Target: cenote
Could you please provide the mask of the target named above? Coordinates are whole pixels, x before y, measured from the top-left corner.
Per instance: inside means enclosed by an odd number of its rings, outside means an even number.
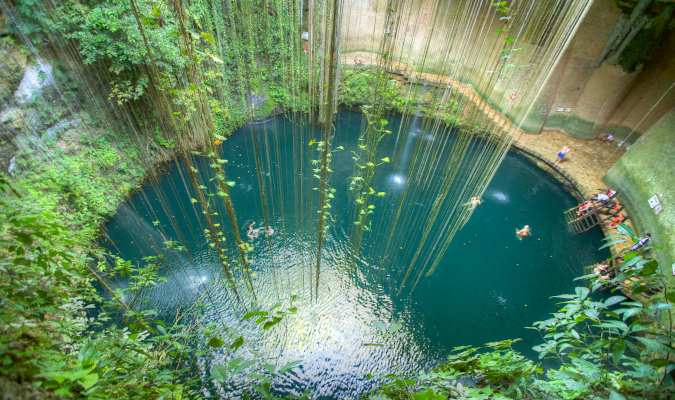
[[[330,184],[336,190],[331,205],[333,221],[328,232],[317,286],[316,277],[316,189],[312,160],[318,156],[309,142],[319,140],[319,132],[303,122],[280,116],[239,129],[219,147],[228,179],[235,182],[230,192],[244,240],[251,221],[259,228],[267,218],[275,234],[250,240],[255,249],[249,254],[255,297],[236,268],[238,300],[224,278],[223,268],[203,236],[205,223],[183,160],[173,161],[159,179],[150,181],[121,206],[105,228],[107,246],[124,258],[139,263],[147,256],[159,256],[165,282],[145,291],[136,306],[155,308],[166,321],[199,302],[200,324],[212,323],[212,330],[228,342],[241,335],[246,343],[235,353],[244,353],[261,362],[282,365],[295,360],[299,365],[275,377],[272,389],[278,394],[298,394],[308,390],[316,398],[354,398],[371,388],[374,381],[365,378],[390,373],[417,373],[442,361],[454,346],[471,345],[515,337],[524,339],[514,347],[534,359],[531,347],[541,341],[537,333],[525,328],[555,310],[551,296],[571,290],[583,267],[602,259],[600,230],[580,236],[568,232],[562,212],[577,203],[551,176],[514,151],[509,152],[482,197],[482,202],[452,241],[434,274],[421,280],[413,292],[408,285],[400,290],[404,272],[419,247],[425,220],[434,206],[435,178],[416,180],[414,163],[443,138],[432,135],[418,119],[392,121],[392,133],[379,145],[378,158],[390,157],[392,162],[379,165],[372,186],[386,194],[377,198],[369,231],[364,232],[361,246],[353,246],[354,201],[348,187],[354,171],[352,160],[363,115],[342,110],[337,116],[333,148],[345,147],[333,154]],[[224,384],[212,382],[209,372],[214,365],[226,363],[232,352],[214,349],[198,356],[204,391],[225,398],[236,397],[241,386],[234,376]],[[297,311],[269,330],[261,330],[250,320],[242,321],[243,314],[254,309],[268,309],[278,302],[289,308],[291,295]],[[238,257],[222,201],[212,198],[229,244],[228,256],[234,266]],[[209,182],[209,159],[196,155],[193,161],[203,182]],[[437,252],[433,240],[422,248],[421,262],[429,262]],[[519,241],[513,231],[526,224],[532,226],[532,236]],[[442,226],[434,226],[429,238],[443,238]],[[167,241],[184,246],[185,250],[166,245]]]

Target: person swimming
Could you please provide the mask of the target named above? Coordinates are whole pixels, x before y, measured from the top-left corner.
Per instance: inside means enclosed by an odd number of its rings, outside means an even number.
[[[265,230],[265,234],[267,237],[271,237],[275,232],[273,228],[269,226],[267,226]]]
[[[525,225],[523,228],[519,229],[516,230],[516,235],[519,240],[522,240],[523,238],[531,235],[531,230],[529,225]]]
[[[247,230],[247,237],[251,240],[255,240],[259,235],[259,233],[262,228],[254,228],[255,224],[255,221],[250,223]]]
[[[470,206],[468,207],[472,210],[475,210],[482,202],[481,197],[479,196],[472,196],[469,202],[465,203],[465,206]]]

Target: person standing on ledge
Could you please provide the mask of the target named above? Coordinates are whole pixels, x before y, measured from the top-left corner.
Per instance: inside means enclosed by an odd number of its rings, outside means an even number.
[[[629,248],[632,251],[636,251],[642,248],[648,244],[651,240],[651,233],[647,233]]]
[[[567,155],[571,150],[568,146],[564,146],[557,154],[557,157],[556,162],[560,162],[564,161],[564,160]]]

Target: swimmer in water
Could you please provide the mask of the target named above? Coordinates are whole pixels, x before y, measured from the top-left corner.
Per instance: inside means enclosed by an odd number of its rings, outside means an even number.
[[[481,197],[477,196],[472,196],[469,202],[465,203],[465,206],[470,206],[468,207],[472,210],[475,210],[482,202]]]
[[[529,225],[525,225],[523,228],[519,229],[516,230],[516,235],[519,240],[522,240],[523,238],[531,235],[531,230]]]
[[[275,232],[273,228],[269,226],[267,226],[266,230],[265,228],[265,233],[267,237],[271,237]]]
[[[255,223],[256,222],[252,222],[248,227],[247,232],[247,238],[248,236],[249,240],[253,240],[257,238],[259,234],[260,228],[256,229],[255,227],[254,229]]]

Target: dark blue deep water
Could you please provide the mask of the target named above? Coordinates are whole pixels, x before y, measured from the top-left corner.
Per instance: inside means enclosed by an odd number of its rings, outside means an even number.
[[[238,294],[244,299],[240,304],[223,281],[222,267],[203,237],[204,221],[192,187],[184,163],[177,159],[158,180],[150,181],[121,207],[105,228],[109,247],[122,256],[139,263],[143,257],[159,255],[167,282],[145,292],[139,306],[156,308],[167,321],[199,299],[201,325],[212,324],[211,331],[228,341],[242,334],[247,342],[234,354],[219,348],[199,357],[198,372],[203,378],[205,392],[215,397],[236,398],[240,388],[235,376],[225,385],[213,382],[208,371],[234,357],[245,357],[279,366],[296,359],[301,365],[275,378],[273,389],[279,393],[298,394],[308,389],[315,398],[354,398],[370,388],[367,373],[378,377],[390,372],[415,373],[441,362],[453,346],[472,345],[508,338],[523,338],[516,347],[533,358],[532,346],[540,342],[537,333],[525,328],[554,310],[553,295],[573,291],[573,278],[582,274],[582,267],[602,259],[600,230],[574,236],[566,228],[562,212],[576,202],[554,179],[514,152],[508,154],[484,194],[482,203],[455,237],[433,276],[422,279],[414,292],[398,291],[404,272],[419,245],[425,218],[430,213],[446,158],[443,137],[434,136],[414,119],[399,130],[400,120],[391,121],[394,133],[380,144],[381,157],[390,156],[393,163],[380,166],[372,186],[388,194],[377,201],[370,232],[364,234],[360,252],[352,244],[354,203],[346,187],[354,169],[351,157],[362,121],[360,113],[341,112],[338,116],[334,146],[344,145],[345,150],[334,154],[331,184],[336,189],[332,207],[335,222],[328,231],[317,293],[313,285],[316,250],[316,181],[312,176],[312,159],[318,156],[306,143],[319,137],[316,131],[282,117],[240,129],[220,147],[228,178],[236,182],[231,192],[243,238],[251,220],[261,225],[265,213],[276,233],[267,239],[264,234],[252,242],[256,249],[249,255],[258,307],[266,309],[279,302],[287,308],[291,294],[297,295],[298,312],[266,332],[241,318],[254,300],[238,272]],[[231,228],[220,199],[212,197],[213,207],[219,211],[219,223],[232,244]],[[208,160],[195,156],[201,179],[208,186],[210,176]],[[526,223],[532,227],[532,236],[520,241],[513,232]],[[173,251],[164,245],[169,240],[182,244],[187,251]],[[398,223],[390,230],[402,196],[406,196]],[[443,229],[434,225],[429,241],[444,237]],[[438,248],[425,244],[421,256],[437,254]],[[228,249],[234,269],[239,272],[235,247]],[[263,206],[258,183],[262,183],[267,210]],[[423,163],[434,165],[424,179]],[[479,144],[467,150],[479,152]]]

